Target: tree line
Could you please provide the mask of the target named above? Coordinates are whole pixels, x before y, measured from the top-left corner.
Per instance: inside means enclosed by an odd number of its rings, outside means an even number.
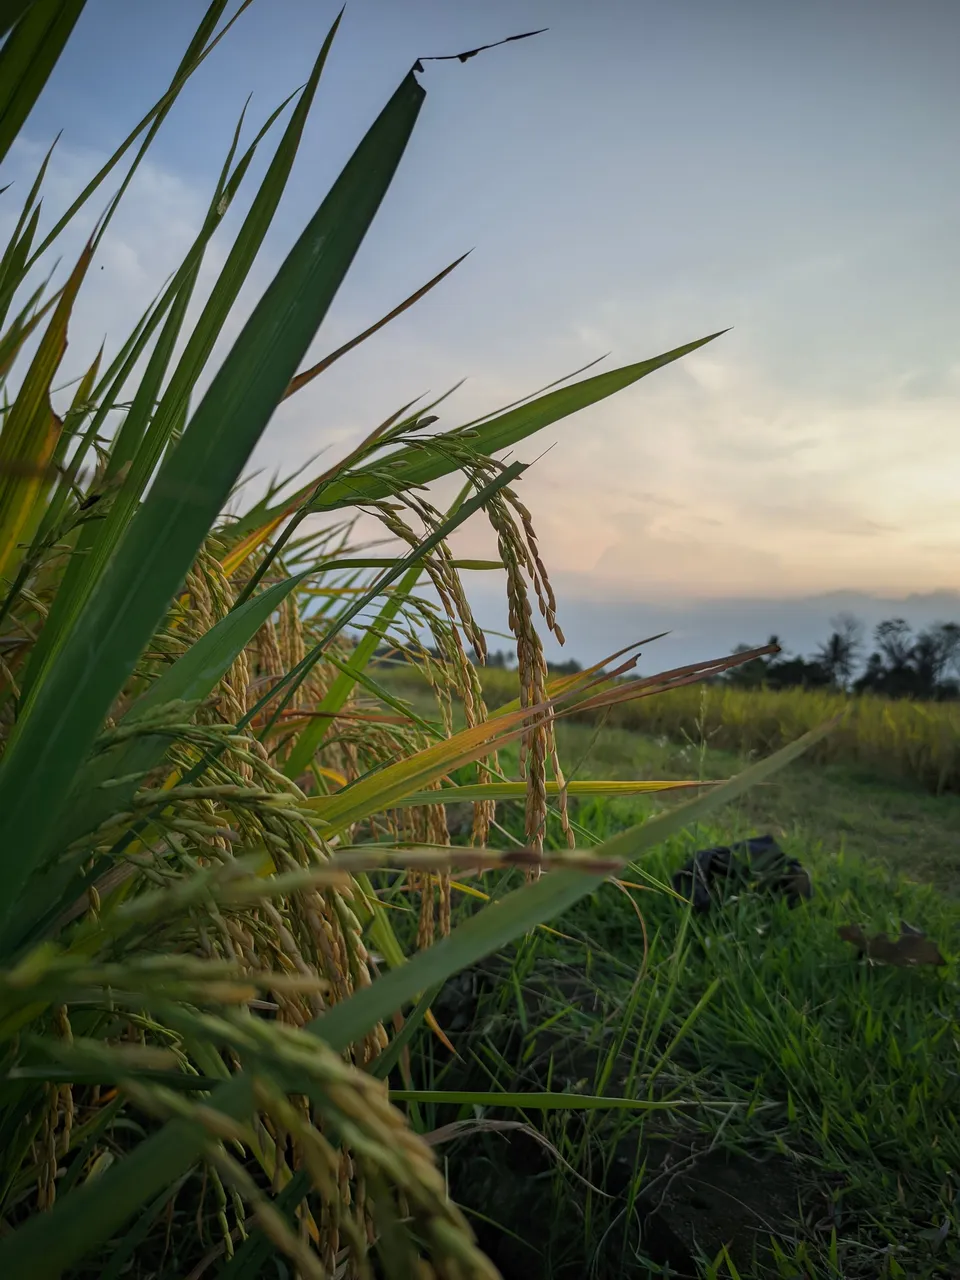
[[[723,677],[725,683],[746,688],[830,688],[848,692],[925,701],[960,700],[960,623],[943,621],[915,632],[904,618],[881,620],[872,631],[872,644],[867,643],[864,623],[846,612],[830,620],[831,634],[809,658],[785,653],[744,664]],[[738,645],[734,654],[759,646]],[[779,639],[774,634],[767,643],[779,645]]]
[[[771,657],[754,659],[717,678],[717,682],[741,688],[785,688],[832,689],[856,694],[867,693],[889,698],[905,698],[921,701],[960,701],[960,622],[939,622],[915,632],[903,618],[884,619],[874,627],[869,644],[864,623],[850,613],[841,613],[830,620],[831,633],[809,657],[784,652]],[[516,664],[515,654],[498,650],[487,654],[486,666],[512,669]],[[583,670],[575,660],[547,663],[552,675],[571,675]],[[755,644],[740,644],[732,651],[735,655],[761,646]],[[398,658],[397,651],[383,646],[377,656]],[[778,636],[771,635],[767,644],[781,646]],[[436,659],[442,659],[438,651],[432,648],[426,650]]]

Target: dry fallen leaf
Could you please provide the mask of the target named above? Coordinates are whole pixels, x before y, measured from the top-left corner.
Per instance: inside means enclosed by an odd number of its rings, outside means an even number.
[[[947,964],[936,944],[921,931],[901,920],[901,936],[892,941],[886,934],[880,934],[868,939],[859,925],[849,924],[837,928],[840,938],[854,945],[860,954],[871,960],[903,967],[910,967],[921,964],[941,966]]]

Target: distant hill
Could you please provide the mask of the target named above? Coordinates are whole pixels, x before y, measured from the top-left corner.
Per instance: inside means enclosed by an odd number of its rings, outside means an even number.
[[[649,645],[639,665],[647,673],[729,653],[739,643],[763,645],[771,634],[778,634],[786,652],[808,655],[829,635],[831,618],[844,610],[860,617],[869,633],[883,618],[902,617],[916,630],[940,621],[960,621],[960,592],[947,591],[886,598],[855,591],[832,592],[819,595],[778,599],[738,598],[707,600],[643,601],[605,596],[584,575],[555,575],[554,585],[558,601],[558,616],[568,641],[562,650],[551,637],[544,636],[545,650],[550,661],[574,659],[584,665],[601,660],[626,644],[666,630],[672,634]],[[469,594],[477,619],[485,628],[506,632],[506,610],[500,597],[480,575],[471,575]],[[506,647],[506,642],[493,638],[491,648]]]

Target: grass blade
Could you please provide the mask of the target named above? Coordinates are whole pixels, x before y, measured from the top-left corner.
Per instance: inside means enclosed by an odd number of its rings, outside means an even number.
[[[12,11],[21,10],[17,18],[5,13],[0,24],[0,34],[10,31],[0,53],[0,163],[5,158],[48,80],[85,5],[85,0],[35,0],[29,7],[19,4]]]
[[[544,1111],[583,1110],[616,1110],[661,1111],[677,1109],[685,1105],[675,1100],[653,1101],[617,1096],[599,1096],[575,1093],[533,1092],[495,1092],[424,1090],[391,1090],[390,1095],[391,1101],[414,1101],[428,1104]],[[692,1107],[703,1106],[698,1101],[685,1104]]]
[[[612,395],[662,367],[696,350],[718,337],[718,333],[678,348],[657,357],[601,374],[549,393],[470,429],[467,437],[460,428],[437,438],[446,445],[469,445],[472,450],[489,456],[511,447],[546,427]],[[443,447],[431,448],[427,440],[422,447],[405,446],[389,456],[391,480],[359,470],[326,487],[313,505],[315,511],[328,511],[390,496],[394,493],[429,483],[460,468],[456,452]]]
[[[309,368],[296,376],[291,382],[284,395],[284,399],[289,398],[330,367],[335,362],[379,331],[421,299],[452,272],[469,254],[463,254],[380,319],[361,333]]]
[[[23,690],[27,699],[73,623],[89,592],[119,543],[175,429],[186,412],[188,400],[271,221],[291,167],[309,105],[332,38],[330,34],[285,137],[213,291],[158,404],[156,399],[164,382],[201,267],[204,252],[230,206],[260,142],[286,104],[273,112],[231,174],[230,167],[239,139],[242,115],[203,225],[157,308],[156,319],[167,317],[131,405],[112,446],[103,482],[109,483],[126,468],[127,473],[105,520],[83,530],[33,655]],[[110,404],[109,397],[91,427],[92,431],[102,423]]]
[[[117,165],[144,130],[150,129],[146,143],[141,147],[100,225],[101,236],[153,138],[185,84],[253,0],[242,0],[237,11],[215,38],[211,38],[218,22],[227,6],[228,0],[212,0],[166,93],[148,112],[58,220],[34,251],[24,268],[28,271],[55,242],[62,232]],[[0,312],[7,306],[12,286],[5,285],[0,298]],[[46,4],[49,0],[37,0]]]
[[[393,808],[413,807],[436,803],[451,804],[491,800],[500,801],[521,801],[526,797],[527,783],[520,781],[496,781],[486,783],[445,787],[440,790],[413,792],[394,802]],[[573,780],[565,783],[562,789],[571,797],[622,797],[655,793],[673,790],[687,790],[720,785],[716,782],[693,780],[581,781]],[[548,780],[545,784],[547,798],[557,797],[561,790],[559,784]],[[310,801],[319,817],[324,815],[318,797]],[[335,797],[322,797],[327,801]]]
[[[55,295],[40,308],[35,309],[43,290],[38,290],[17,315],[0,339],[0,381],[6,377],[23,346],[48,313],[57,303],[60,295]]]

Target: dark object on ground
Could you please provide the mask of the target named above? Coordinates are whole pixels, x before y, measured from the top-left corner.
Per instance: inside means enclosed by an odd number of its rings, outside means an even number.
[[[459,972],[447,981],[432,1004],[432,1012],[447,1033],[462,1033],[474,1026],[482,994],[494,990],[494,983],[489,973],[477,966]]]
[[[838,930],[839,937],[855,946],[858,952],[858,958],[905,967],[912,967],[922,964],[941,966],[947,964],[936,944],[921,931],[901,920],[901,935],[893,941],[884,933],[868,939],[859,925],[843,925]]]
[[[809,875],[799,861],[786,855],[771,835],[763,835],[728,846],[720,846],[699,851],[673,878],[673,889],[688,900],[692,898],[694,910],[701,913],[708,911],[715,900],[714,892],[719,886],[717,882],[724,881],[740,889],[769,892],[785,896],[791,908],[812,896],[812,883]]]

